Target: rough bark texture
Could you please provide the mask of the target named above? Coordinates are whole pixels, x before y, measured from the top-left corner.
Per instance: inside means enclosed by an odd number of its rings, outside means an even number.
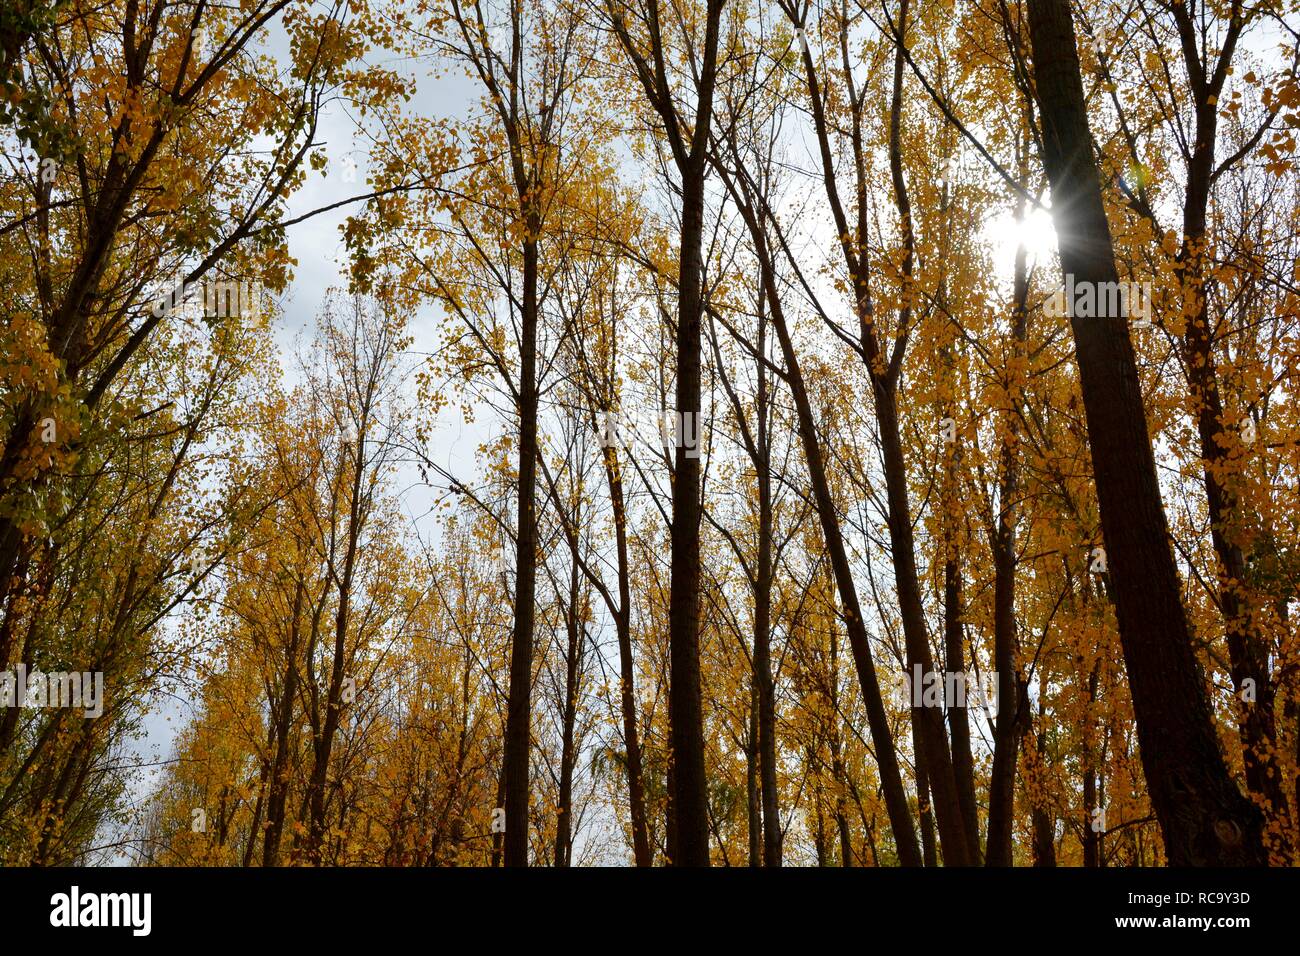
[[[1228,772],[1219,749],[1202,676],[1193,651],[1148,434],[1132,345],[1123,316],[1071,317],[1108,564],[1148,791],[1164,837],[1167,857],[1173,865],[1263,865],[1260,814],[1243,797]],[[1095,166],[1068,0],[1029,0],[1028,9],[1036,85],[1042,119],[1044,152],[1063,272],[1073,276],[1075,285],[1117,282],[1112,243]]]

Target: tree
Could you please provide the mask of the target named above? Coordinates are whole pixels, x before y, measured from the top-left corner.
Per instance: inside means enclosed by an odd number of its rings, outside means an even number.
[[[1096,317],[1079,315],[1070,309],[1105,544],[1109,580],[1114,596],[1148,785],[1171,863],[1180,865],[1264,863],[1260,816],[1242,797],[1227,772],[1213,726],[1200,669],[1194,657],[1153,456],[1126,317],[1103,307]],[[1028,7],[1036,86],[1043,126],[1044,162],[1051,185],[1062,269],[1080,288],[1119,283],[1110,233],[1091,150],[1071,14],[1066,0],[1032,0]]]

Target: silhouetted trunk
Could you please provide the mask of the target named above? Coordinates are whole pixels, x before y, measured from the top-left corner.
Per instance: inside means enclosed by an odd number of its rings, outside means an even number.
[[[898,314],[898,337],[891,355],[883,354],[875,329],[868,260],[866,254],[865,195],[859,195],[859,240],[865,248],[845,262],[853,281],[864,363],[872,388],[886,484],[887,519],[897,597],[903,629],[908,674],[914,677],[919,667],[923,679],[934,670],[919,581],[907,483],[907,465],[901,437],[897,393],[906,340],[912,317],[907,298],[911,294],[914,248],[911,208],[902,167],[901,140],[903,45],[907,27],[908,1],[902,0],[898,18],[900,38],[896,51],[890,118],[889,155],[895,202],[902,232],[903,256],[901,271],[904,303]],[[923,752],[945,866],[969,865],[974,855],[974,841],[968,837],[963,820],[942,709],[913,705],[911,715],[915,748]],[[855,143],[860,147],[860,129],[855,127]],[[859,173],[859,190],[865,188]]]
[[[1018,754],[1026,720],[1027,688],[1017,666],[1018,638],[1016,631],[1015,602],[1016,545],[1015,540],[1016,502],[1019,478],[1017,423],[1019,418],[1020,386],[1027,333],[1028,278],[1025,246],[1021,243],[1016,250],[1013,281],[1012,362],[1005,374],[1016,377],[1006,385],[1011,406],[1004,410],[1004,431],[998,466],[998,510],[991,541],[994,573],[994,654],[998,688],[998,711],[996,721],[994,754],[990,784],[986,864],[990,866],[1013,866],[1013,843],[1015,788]],[[1017,215],[1023,217],[1023,201]]]
[[[659,0],[648,0],[642,11],[650,46],[630,35],[621,3],[606,5],[610,23],[664,129],[680,179],[681,210],[676,341],[676,393],[678,437],[672,478],[671,565],[669,624],[669,713],[671,729],[669,857],[673,866],[709,866],[709,814],[704,756],[702,699],[699,658],[699,616],[701,488],[701,339],[703,307],[703,236],[705,212],[704,189],[713,114],[722,12],[726,0],[708,0],[705,10],[703,43],[695,47],[692,74],[696,95],[694,115],[688,120],[682,116],[666,76]],[[700,442],[689,449],[683,439],[688,435]]]
[[[921,862],[887,715],[885,711],[867,634],[817,436],[812,412],[792,342],[779,306],[772,303],[775,293],[774,287],[769,302],[787,369],[809,476],[829,558],[840,598],[845,625],[864,698],[869,726],[894,836],[902,866],[920,866]]]
[[[329,768],[334,740],[341,720],[343,686],[346,678],[347,639],[350,617],[353,581],[360,542],[363,518],[362,496],[364,476],[365,422],[363,417],[352,452],[354,459],[350,485],[349,514],[343,568],[337,584],[338,602],[335,617],[333,657],[326,699],[326,714],[321,732],[313,742],[313,767],[308,787],[309,826],[307,849],[309,859],[318,866],[322,861],[322,846],[326,830],[326,796]]]
[[[1229,23],[1215,69],[1211,74],[1199,57],[1186,55],[1197,48],[1198,30],[1185,10],[1173,12],[1180,34],[1194,102],[1196,137],[1189,160],[1184,205],[1182,245],[1178,256],[1185,303],[1191,303],[1182,343],[1200,446],[1212,541],[1218,565],[1219,603],[1225,624],[1231,677],[1239,711],[1238,723],[1247,787],[1268,801],[1267,813],[1280,824],[1275,828],[1285,841],[1290,832],[1288,803],[1283,786],[1283,771],[1277,759],[1274,713],[1275,692],[1268,660],[1268,644],[1252,614],[1245,556],[1239,544],[1231,538],[1231,530],[1239,521],[1239,501],[1232,482],[1234,447],[1240,439],[1240,423],[1226,423],[1205,286],[1205,268],[1208,257],[1207,213],[1215,171],[1215,150],[1219,112],[1217,104],[1243,23],[1239,18]],[[1281,851],[1289,858],[1292,848],[1284,843]]]
[[[943,567],[944,571],[943,614],[944,671],[953,674],[965,674],[962,592],[961,550],[958,538],[960,507],[957,499],[960,473],[961,447],[955,435],[957,408],[953,397],[957,392],[952,344],[946,343],[942,348],[945,370],[950,386],[950,395],[944,412],[954,430],[944,463],[943,488]],[[946,701],[954,777],[963,823],[971,850],[971,863],[979,864],[981,851],[978,806],[975,793],[974,767],[967,707],[964,696],[953,695],[953,699]],[[943,313],[949,313],[947,279],[945,275],[940,282],[935,302]],[[945,177],[941,192],[941,209],[946,219],[951,210],[949,177]],[[901,81],[900,64],[896,62],[896,76]]]
[[[883,354],[876,335],[866,252],[868,241],[868,185],[862,124],[866,96],[852,87],[846,92],[857,198],[856,223],[851,227],[837,185],[837,165],[816,64],[806,43],[802,43],[802,59],[822,169],[822,180],[854,294],[862,357],[871,380],[885,462],[890,536],[910,674],[915,662],[927,673],[933,669],[920,606],[910,523],[906,514],[905,464],[899,439],[894,384],[906,342],[904,333],[896,342],[894,357]],[[800,411],[800,427],[814,492],[864,694],[890,820],[904,865],[922,864],[902,783],[893,781],[898,769],[854,588],[831,497],[817,493],[816,471],[822,468],[820,452],[808,453],[817,442],[811,416]],[[933,708],[913,708],[913,731],[917,746],[926,750],[940,811],[940,831],[948,861],[959,865],[967,860],[968,846],[956,799],[956,787],[941,712]],[[913,246],[907,191],[902,181],[899,127],[901,110],[901,58],[896,58],[891,118],[890,159],[903,237],[903,285],[910,286]],[[798,411],[802,385],[791,359],[793,352],[782,320],[778,320],[779,299],[773,286],[769,299]],[[804,29],[803,16],[793,4],[782,6],[800,32]],[[906,329],[910,314],[906,306],[900,309],[899,328]],[[905,30],[906,4],[899,18]]]
[[[1043,806],[1036,806],[1032,809],[1031,816],[1033,835],[1033,866],[1038,867],[1056,867],[1054,820]]]
[[[763,861],[763,849],[762,816],[758,778],[758,719],[757,710],[758,690],[756,681],[751,680],[750,691],[750,707],[747,724],[747,734],[745,750],[746,766],[746,799],[748,854],[748,864],[752,869],[761,866]]]
[[[918,750],[916,757],[916,772],[918,813],[920,820],[923,859],[925,867],[936,867],[938,863],[935,829],[931,806],[928,777],[923,754]]]
[[[528,867],[529,770],[531,735],[531,694],[536,566],[536,496],[537,420],[536,344],[538,317],[538,250],[535,238],[539,223],[535,212],[529,212],[530,239],[523,244],[520,344],[521,349],[519,401],[520,428],[515,596],[504,759],[505,799],[505,833],[503,839],[503,863],[509,867]]]
[[[637,867],[649,867],[652,863],[645,798],[635,690],[635,666],[631,642],[631,589],[624,496],[617,451],[612,443],[604,449],[604,460],[614,519],[619,597],[619,607],[615,618],[620,664],[620,693],[634,858]]]
[[[799,435],[808,469],[808,478],[842,609],[842,614],[863,696],[869,728],[886,806],[902,866],[920,866],[922,862],[887,714],[884,705],[858,597],[816,429],[815,420],[798,359],[785,318],[782,301],[776,285],[773,261],[756,211],[730,177],[727,184],[747,225],[760,267],[762,285],[785,367],[785,375],[795,407]]]
[[[839,696],[839,642],[837,630],[832,625],[830,637],[831,665],[829,686],[830,690],[830,715],[831,725],[829,738],[832,776],[835,786],[834,816],[841,849],[841,867],[850,867],[854,865],[850,831],[848,823],[846,794],[849,788],[847,775],[842,756],[842,744],[840,727],[841,711]]]
[[[873,376],[876,399],[876,416],[882,444],[888,506],[888,526],[892,549],[895,581],[903,627],[909,674],[915,675],[918,667],[923,676],[934,672],[916,565],[912,523],[906,485],[906,468],[899,425],[894,381]],[[963,822],[941,707],[913,706],[911,710],[914,739],[918,751],[923,751],[944,862],[947,866],[968,865],[971,861],[970,847]]]
[[[286,656],[285,678],[282,693],[274,712],[274,753],[270,774],[270,780],[266,814],[267,824],[263,842],[262,863],[264,867],[276,867],[283,829],[289,785],[289,750],[292,715],[297,693],[298,670],[297,666],[298,644],[301,635],[300,618],[305,587],[300,579],[296,588]]]
[[[676,393],[678,436],[672,482],[671,565],[669,629],[670,635],[670,704],[676,846],[671,862],[675,866],[708,866],[710,861],[707,785],[704,757],[703,716],[699,655],[701,478],[700,459],[703,444],[701,414],[701,340],[703,305],[703,240],[708,139],[711,129],[721,17],[722,0],[709,0],[698,78],[696,112],[688,146],[678,140],[677,164],[681,179],[681,225],[678,282]],[[675,110],[669,102],[660,109],[666,115],[671,109],[675,123]],[[697,444],[687,448],[686,436],[693,436]]]
[[[1055,815],[1050,803],[1039,786],[1037,789],[1031,813],[1033,861],[1034,867],[1053,867],[1057,866],[1055,847]],[[1045,708],[1045,698],[1040,694],[1038,702],[1038,714],[1040,729],[1035,740],[1035,765],[1040,778],[1046,773],[1047,747],[1047,735],[1043,723]]]
[[[1109,316],[1104,301],[1097,317],[1071,317],[1107,559],[1148,792],[1164,837],[1167,857],[1172,865],[1264,865],[1260,813],[1239,793],[1220,752],[1200,667],[1194,654],[1161,498],[1132,345],[1123,316]],[[1043,127],[1044,160],[1052,192],[1053,211],[1063,273],[1072,277],[1077,289],[1118,281],[1089,128],[1068,0],[1029,0],[1028,8],[1036,84]]]
[[[838,793],[836,798],[835,815],[840,844],[841,858],[841,866],[846,868],[855,866],[851,838],[851,834],[846,810],[847,802],[842,793]],[[837,780],[842,783],[844,769],[841,763],[838,768]]]
[[[704,172],[702,163],[684,172],[677,352],[677,407],[679,427],[672,484],[672,526],[670,608],[670,716],[674,773],[677,854],[672,865],[707,866],[709,862],[707,791],[704,757],[702,699],[699,658],[699,608],[701,492],[700,447],[685,448],[687,434],[701,440],[700,418],[701,396],[702,235],[704,222]]]
[[[565,696],[562,719],[561,763],[554,858],[555,867],[567,867],[571,866],[572,840],[572,795],[574,771],[576,762],[575,735],[578,691],[583,637],[578,603],[581,599],[577,555],[578,542],[575,537],[570,543],[574,551],[570,579],[570,599],[566,617],[567,642]]]
[[[771,664],[771,609],[773,576],[773,515],[770,458],[768,371],[760,364],[757,370],[758,378],[756,397],[757,430],[755,447],[759,514],[757,576],[755,584],[754,641],[754,676],[757,692],[758,722],[758,748],[763,827],[763,858],[765,867],[779,867],[782,863],[782,837],[777,794],[775,690]],[[760,316],[758,340],[759,355],[766,357],[766,313]]]
[[[964,699],[950,702],[948,717],[952,746],[952,758],[964,823],[972,842],[978,846],[979,831],[978,812],[974,782],[974,766],[967,709]],[[954,551],[953,556],[945,562],[944,617],[945,670],[952,673],[965,673],[962,624],[961,617],[962,586],[960,567]]]

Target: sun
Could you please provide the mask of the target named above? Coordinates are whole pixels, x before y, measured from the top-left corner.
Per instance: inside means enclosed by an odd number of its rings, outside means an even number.
[[[1020,219],[1008,212],[987,220],[982,235],[991,248],[994,265],[999,275],[1011,275],[1017,250],[1023,243],[1030,264],[1048,257],[1057,249],[1057,238],[1050,212],[1042,208],[1036,208]]]

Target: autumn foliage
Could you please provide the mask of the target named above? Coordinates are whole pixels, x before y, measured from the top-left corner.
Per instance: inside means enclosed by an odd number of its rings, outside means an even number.
[[[988,866],[1293,865],[1300,850],[1300,175],[1300,5],[1295,0],[885,1],[602,0],[14,1],[0,11],[0,675],[102,673],[102,715],[0,696],[0,863],[238,866],[649,865]],[[307,289],[294,238],[341,214],[336,287]]]

